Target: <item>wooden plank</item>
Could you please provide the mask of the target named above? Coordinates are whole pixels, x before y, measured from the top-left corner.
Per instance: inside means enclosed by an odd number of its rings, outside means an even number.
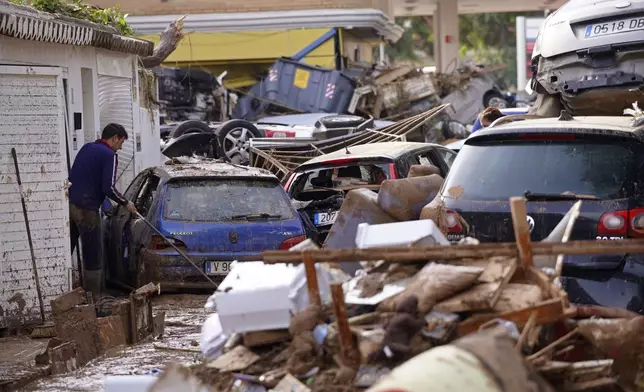
[[[510,203],[512,218],[514,233],[519,253],[519,258],[522,266],[534,266],[533,258],[532,245],[530,239],[530,232],[527,220],[527,216],[525,199],[522,197],[510,197]]]
[[[381,86],[392,82],[397,79],[406,75],[415,69],[412,66],[408,65],[397,68],[393,69],[377,77],[373,83],[377,86]]]
[[[321,249],[309,251],[316,263],[345,261],[373,261],[384,260],[390,263],[394,262],[399,263],[405,262],[420,263],[425,263],[429,260],[456,260],[466,258],[488,258],[496,256],[518,257],[518,251],[516,243],[486,243],[477,245],[434,246],[407,248],[409,247],[384,247],[365,249]],[[572,241],[565,243],[550,243],[538,242],[532,244],[533,255],[555,255],[560,254],[577,255],[640,253],[644,253],[644,239],[626,239],[625,240],[603,241],[590,240],[580,241]],[[290,263],[298,264],[302,262],[303,258],[300,252],[278,251],[263,251],[262,256],[263,261],[267,264]]]
[[[518,311],[505,313],[474,316],[460,323],[457,329],[460,336],[475,332],[482,325],[496,318],[500,318],[505,320],[514,322],[519,328],[523,328],[527,323],[532,313],[536,313],[535,325],[549,324],[557,321],[564,317],[564,305],[561,299],[554,299],[543,302],[534,307],[523,309]]]
[[[348,320],[346,305],[344,299],[344,292],[341,283],[331,284],[331,293],[332,297],[334,314],[336,318],[336,322],[338,327],[338,335],[341,351],[342,363],[348,366],[359,365],[360,361],[360,354],[355,344]]]
[[[309,302],[313,305],[321,306],[322,304],[321,297],[320,297],[318,281],[315,265],[315,263],[310,254],[310,252],[303,252],[306,277],[307,284],[309,297]]]

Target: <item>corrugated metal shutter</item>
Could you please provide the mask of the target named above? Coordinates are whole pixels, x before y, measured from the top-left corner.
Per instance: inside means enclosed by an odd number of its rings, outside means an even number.
[[[129,136],[128,140],[123,144],[123,148],[118,152],[119,162],[117,174],[117,189],[123,193],[135,176],[134,152],[136,136],[134,133],[133,118],[133,110],[132,79],[128,78],[102,75],[98,75],[98,84],[100,131],[109,123],[119,123],[125,128]]]
[[[17,179],[10,148],[16,149],[36,259],[46,312],[50,307],[50,301],[71,289],[69,275],[71,266],[68,219],[68,203],[65,193],[67,175],[62,80],[60,76],[45,74],[59,72],[58,68],[42,67],[0,67],[0,250],[0,327],[24,324],[39,321],[39,304]]]

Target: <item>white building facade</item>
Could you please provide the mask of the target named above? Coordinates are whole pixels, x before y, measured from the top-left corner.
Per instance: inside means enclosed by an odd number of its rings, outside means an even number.
[[[152,107],[142,108],[139,74],[139,56],[151,55],[154,47],[151,42],[119,36],[113,29],[67,18],[59,18],[0,1],[0,329],[41,321],[40,308],[41,300],[47,313],[52,299],[72,289],[72,261],[69,238],[69,221],[67,193],[69,168],[82,145],[98,138],[103,127],[113,121],[125,126],[130,136],[119,155],[118,186],[123,192],[138,171],[160,163],[158,115]],[[21,195],[25,201],[42,298],[39,298],[21,199]],[[12,149],[15,149],[22,187],[19,187]]]

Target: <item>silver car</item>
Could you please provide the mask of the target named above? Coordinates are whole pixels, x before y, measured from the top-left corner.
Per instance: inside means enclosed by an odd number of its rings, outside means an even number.
[[[641,93],[632,89],[641,85],[644,81],[644,0],[572,0],[547,17],[542,25],[534,47],[532,59],[533,72],[532,89],[542,94],[559,95],[565,107],[575,114],[586,114],[590,115],[609,114],[616,115],[641,97]]]

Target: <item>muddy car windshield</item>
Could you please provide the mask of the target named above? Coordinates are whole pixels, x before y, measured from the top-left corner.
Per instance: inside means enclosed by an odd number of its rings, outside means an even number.
[[[546,195],[572,194],[584,198],[613,199],[629,196],[625,187],[634,174],[634,154],[630,144],[625,142],[585,140],[581,139],[569,142],[537,141],[523,142],[511,141],[490,141],[480,144],[463,146],[450,171],[442,192],[445,197],[456,197],[466,200],[506,200],[513,196],[522,196],[526,193]]]
[[[297,178],[293,186],[293,196],[299,200],[306,200],[300,197],[304,194],[309,195],[337,190],[349,190],[358,187],[367,187],[372,186],[377,188],[384,180],[391,178],[390,163],[382,162],[361,162],[353,164],[321,168],[317,169],[309,170]]]
[[[165,193],[164,210],[164,218],[168,220],[191,222],[237,222],[294,219],[294,214],[288,197],[279,182],[275,181],[256,179],[209,179],[207,180],[182,180],[169,182]]]

